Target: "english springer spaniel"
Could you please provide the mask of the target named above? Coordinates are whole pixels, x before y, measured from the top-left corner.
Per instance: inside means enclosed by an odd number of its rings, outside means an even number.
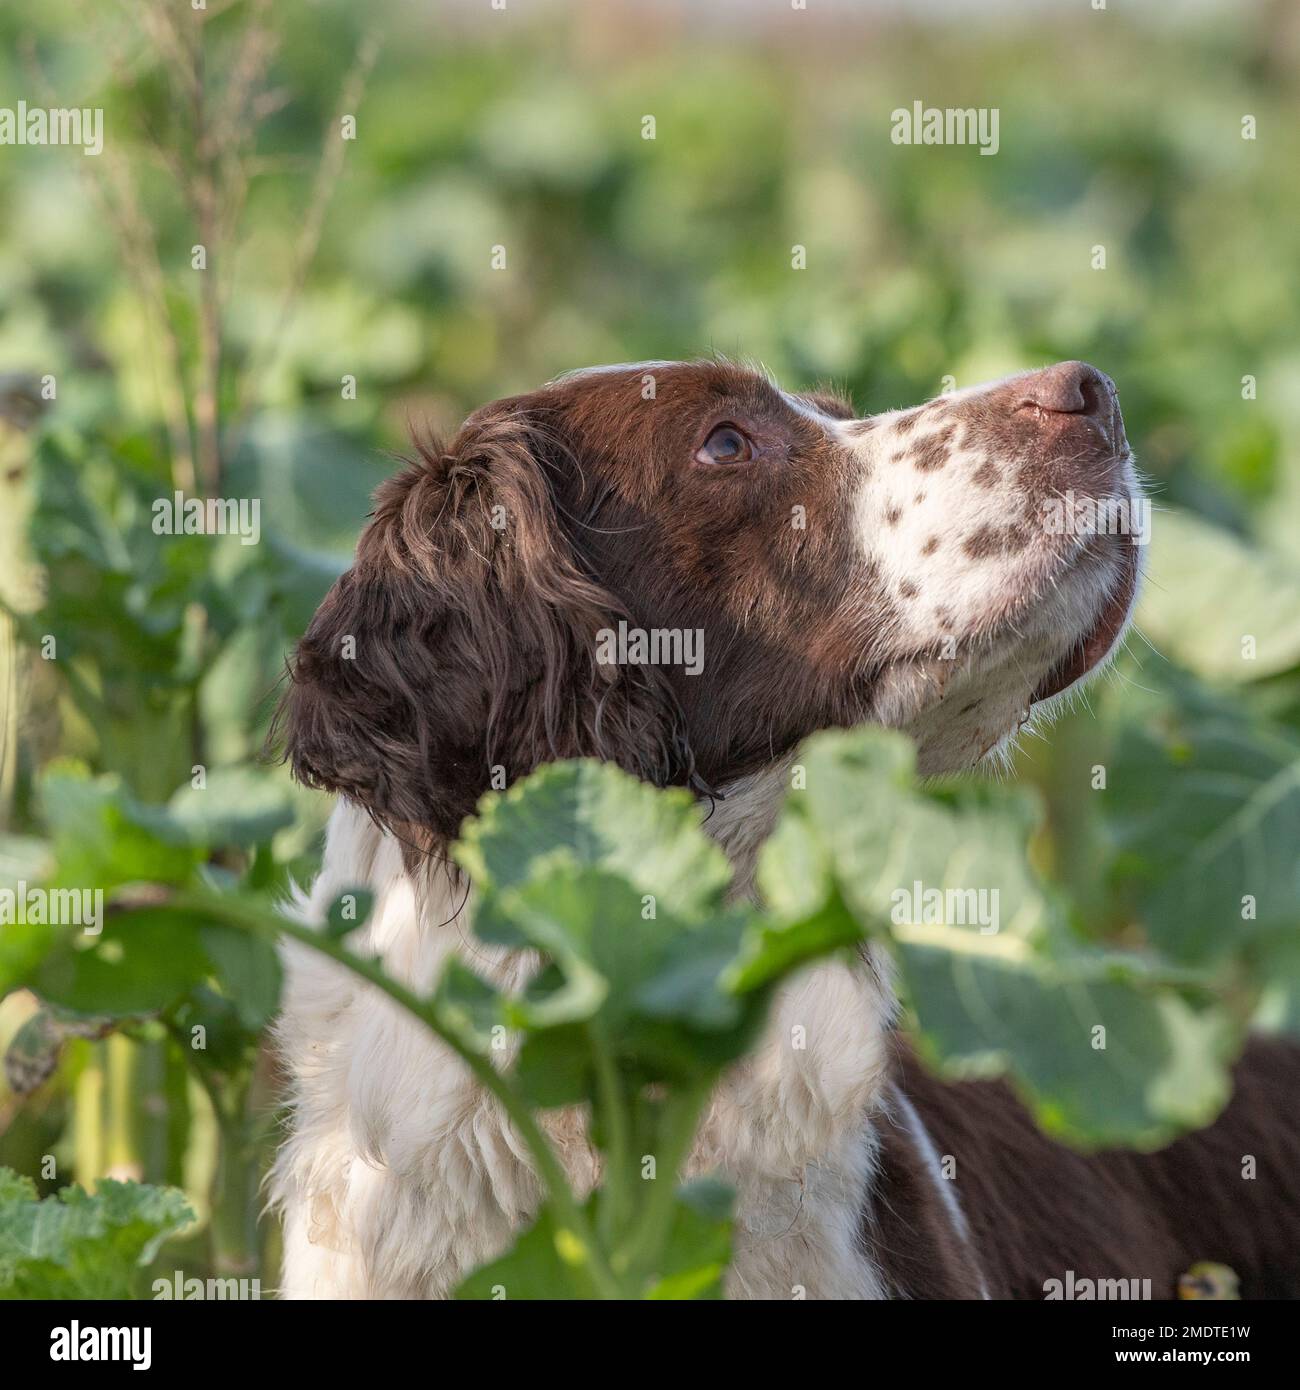
[[[501,985],[523,984],[525,961],[472,939],[473,888],[447,869],[443,849],[484,792],[556,758],[606,758],[654,784],[690,786],[716,807],[706,825],[733,860],[738,893],[751,892],[757,849],[773,825],[798,741],[815,730],[873,722],[909,732],[925,774],[971,767],[1109,656],[1128,622],[1140,568],[1131,535],[1044,524],[1053,500],[1136,504],[1138,489],[1113,382],[1093,367],[1071,361],[865,419],[835,395],[786,393],[757,371],[709,361],[641,363],[579,372],[483,409],[380,488],[354,563],[325,598],[298,650],[282,718],[287,753],[300,780],[338,794],[320,877],[296,910],[315,921],[346,888],[370,884],[377,898],[360,942],[410,985],[425,990],[458,952]],[[1051,1279],[1150,1279],[1159,1298],[1198,1260],[1233,1268],[1247,1297],[1296,1291],[1300,1134],[1276,1114],[1282,1086],[1296,1087],[1296,1051],[1258,1042],[1239,1066],[1234,1100],[1216,1125],[1154,1154],[1080,1154],[1047,1141],[1001,1083],[940,1084],[917,1065],[898,1034],[887,966],[868,954],[807,969],[780,994],[762,1046],[722,1082],[702,1122],[689,1170],[721,1169],[738,1190],[736,1249],[727,1292],[750,1298],[1042,1297]],[[293,949],[279,1040],[292,1078],[292,1125],[271,1180],[285,1223],[284,1294],[293,1297],[438,1297],[502,1248],[539,1207],[539,1181],[493,1101],[416,1022],[321,958]],[[610,632],[702,634],[702,663],[611,662],[600,646]],[[547,1131],[576,1183],[596,1178],[580,1113],[549,1113]],[[958,1156],[958,1180],[940,1176],[939,1154]],[[807,1025],[806,1048],[788,1046],[792,1020]],[[1258,1156],[1259,1179],[1241,1180],[1245,1153]]]

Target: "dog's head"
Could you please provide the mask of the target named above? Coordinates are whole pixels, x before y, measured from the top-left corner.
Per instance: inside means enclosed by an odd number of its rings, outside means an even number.
[[[1109,655],[1127,621],[1136,587],[1139,496],[1113,383],[1077,361],[939,397],[922,407],[862,418],[834,395],[784,393],[762,374],[727,363],[644,363],[581,372],[475,412],[448,445],[422,447],[419,459],[381,488],[353,565],[325,598],[298,650],[283,714],[288,755],[302,780],[350,796],[386,823],[418,825],[451,836],[482,793],[557,757],[602,756],[652,781],[718,788],[775,760],[813,730],[873,721],[912,732],[924,772],[970,766]]]

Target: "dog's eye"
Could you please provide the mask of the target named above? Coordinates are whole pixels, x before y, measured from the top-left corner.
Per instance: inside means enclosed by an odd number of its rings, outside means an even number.
[[[752,441],[734,425],[725,424],[717,427],[712,431],[703,445],[695,454],[696,461],[705,464],[731,464],[749,461],[754,457]]]

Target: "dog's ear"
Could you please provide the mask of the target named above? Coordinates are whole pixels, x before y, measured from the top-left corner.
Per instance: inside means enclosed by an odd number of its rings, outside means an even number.
[[[447,450],[423,445],[417,461],[381,487],[353,566],[333,585],[299,645],[275,726],[296,776],[308,785],[345,794],[387,826],[420,826],[451,837],[485,790],[509,783],[550,759],[589,756],[610,760],[659,785],[689,779],[691,769],[675,698],[656,667],[599,664],[597,634],[626,616],[612,595],[583,570],[565,526],[574,523],[557,504],[539,433],[522,407],[508,402],[473,416]]]

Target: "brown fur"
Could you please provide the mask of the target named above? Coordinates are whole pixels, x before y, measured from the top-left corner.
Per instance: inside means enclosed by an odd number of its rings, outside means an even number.
[[[863,721],[874,676],[872,634],[888,626],[890,603],[865,568],[852,585],[854,610],[845,612],[845,579],[855,563],[830,515],[844,504],[850,480],[819,427],[797,415],[763,377],[725,364],[688,364],[660,370],[655,400],[643,399],[640,371],[559,383],[471,415],[448,448],[428,443],[407,470],[381,487],[354,564],[325,598],[298,649],[277,725],[297,775],[309,785],[347,794],[392,828],[422,825],[451,838],[501,768],[510,783],[551,758],[601,756],[655,783],[712,787],[772,762],[814,729]],[[597,634],[624,619],[631,625],[706,631],[708,681],[669,667],[597,665]],[[725,467],[674,469],[665,460],[692,453],[719,419],[736,421],[755,438],[763,467],[740,480]],[[806,528],[790,524],[795,505],[807,509]],[[848,405],[821,395],[818,401],[843,413]]]
[[[1179,1276],[1200,1260],[1228,1265],[1240,1278],[1242,1298],[1300,1298],[1300,1056],[1300,1048],[1284,1040],[1253,1039],[1235,1070],[1233,1098],[1215,1123],[1150,1154],[1116,1150],[1085,1154],[1049,1140],[1004,1082],[943,1083],[931,1075],[905,1046],[897,1047],[896,1071],[940,1154],[955,1158],[955,1183],[990,1297],[1041,1300],[1045,1282],[1073,1271],[1077,1279],[1150,1279],[1153,1298],[1173,1298]],[[905,1207],[916,1230],[896,1221],[886,1253],[929,1246],[936,1259],[929,1267],[911,1257],[896,1260],[890,1272],[912,1298],[952,1298],[954,1285],[971,1288],[964,1253],[953,1239],[931,1235],[925,1205],[913,1202]],[[886,1129],[885,1190],[906,1192],[909,1180],[889,1170],[916,1167],[906,1149],[891,1148]],[[1255,1157],[1257,1177],[1243,1178],[1243,1158]]]

